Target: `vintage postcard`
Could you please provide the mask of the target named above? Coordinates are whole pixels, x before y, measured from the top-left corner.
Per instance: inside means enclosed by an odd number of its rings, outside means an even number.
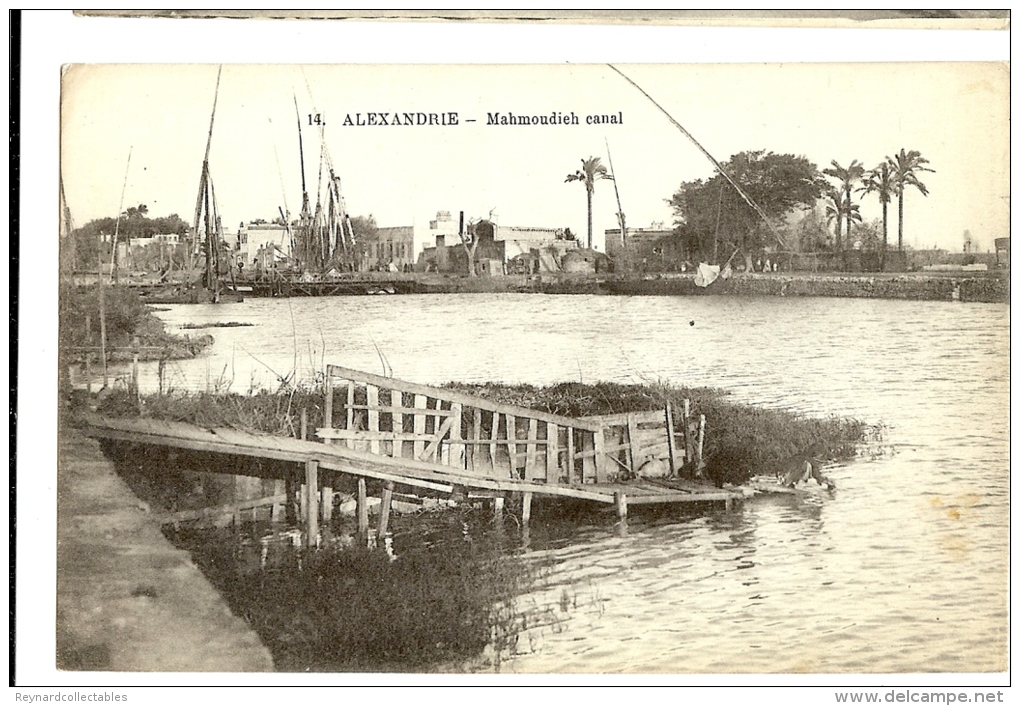
[[[741,63],[169,63],[64,61],[59,73],[59,210],[59,251],[56,410],[54,680],[103,684],[104,674],[131,675],[128,684],[164,683],[166,674],[272,673],[292,684],[372,674],[657,676],[678,683],[719,684],[720,675],[852,685],[877,674],[890,686],[908,675],[978,686],[1008,683],[1009,467],[1009,65],[1001,62]]]

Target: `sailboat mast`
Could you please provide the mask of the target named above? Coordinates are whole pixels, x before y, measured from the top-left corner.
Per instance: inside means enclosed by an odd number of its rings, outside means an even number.
[[[193,236],[196,240],[192,248],[192,254],[196,253],[198,248],[199,229],[203,203],[208,210],[208,199],[209,159],[219,88],[222,71],[222,65],[218,70],[214,98],[207,137],[207,143],[205,149],[193,223]],[[209,251],[207,242],[206,253],[206,261],[207,285],[209,282],[208,276],[209,270]]]
[[[613,165],[607,137],[606,142],[607,154],[610,166],[616,199],[618,204],[618,218],[621,229],[622,247],[626,250],[627,242],[627,235],[626,231],[625,218],[618,188],[618,183],[616,173]]]

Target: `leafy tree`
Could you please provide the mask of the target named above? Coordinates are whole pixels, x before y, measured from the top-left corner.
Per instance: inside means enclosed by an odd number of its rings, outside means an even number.
[[[672,207],[678,234],[688,250],[709,258],[714,250],[717,237],[742,250],[748,268],[755,253],[770,242],[771,230],[763,224],[760,216],[740,197],[722,175],[718,173],[711,178],[684,183],[667,202]],[[820,175],[816,166],[804,157],[761,150],[740,152],[721,166],[761,209],[771,222],[781,221],[796,209],[813,207],[820,196]]]
[[[588,235],[587,246],[590,250],[593,246],[592,200],[596,181],[600,179],[614,179],[605,166],[601,164],[600,157],[591,157],[582,160],[582,168],[566,177],[565,183],[576,181],[580,182],[586,187],[587,201],[587,217]]]
[[[859,207],[853,203],[852,196],[856,184],[863,179],[865,172],[863,165],[858,160],[853,160],[849,166],[843,167],[833,159],[831,167],[823,170],[823,174],[833,178],[838,182],[837,187],[841,195],[839,206],[842,218],[846,223],[846,242],[851,244],[851,226],[854,221],[860,222]],[[836,250],[841,250],[840,231],[837,226]]]
[[[903,251],[904,196],[906,187],[913,186],[925,196],[929,193],[927,187],[919,180],[918,173],[936,171],[926,166],[930,161],[921,156],[920,152],[913,150],[908,152],[901,148],[900,152],[893,157],[887,157],[890,167],[892,180],[898,201],[898,250]]]
[[[884,255],[887,245],[887,209],[895,189],[890,162],[887,160],[865,173],[863,189],[863,194],[875,193],[878,197],[882,206],[882,245],[881,249]]]

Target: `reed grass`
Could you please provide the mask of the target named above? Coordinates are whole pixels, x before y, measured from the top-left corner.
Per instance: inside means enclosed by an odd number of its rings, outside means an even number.
[[[852,458],[865,442],[880,440],[881,428],[852,417],[829,416],[815,417],[788,410],[756,406],[735,401],[727,392],[716,388],[680,387],[658,383],[636,384],[600,383],[588,384],[570,382],[550,386],[450,383],[449,388],[496,401],[572,417],[663,409],[668,399],[675,411],[681,408],[683,399],[690,399],[692,415],[706,415],[704,456],[706,476],[717,485],[743,483],[755,475],[782,474],[790,458],[804,453],[820,460],[840,461]],[[324,426],[324,389],[318,382],[302,386],[282,385],[280,391],[252,391],[248,394],[228,393],[187,393],[143,396],[140,408],[146,416],[208,427],[229,427],[251,432],[293,437],[299,436],[301,411],[305,410],[308,429]],[[115,416],[138,416],[140,406],[129,394],[111,394],[100,402],[99,412]],[[334,409],[343,409],[338,398]]]

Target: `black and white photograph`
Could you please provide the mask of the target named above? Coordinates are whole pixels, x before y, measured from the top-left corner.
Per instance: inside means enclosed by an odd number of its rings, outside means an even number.
[[[47,326],[45,378],[53,462],[28,469],[24,444],[36,421],[19,416],[17,517],[35,518],[24,503],[47,505],[50,574],[41,643],[53,662],[26,665],[29,684],[238,684],[272,675],[293,686],[440,674],[446,683],[560,675],[653,678],[674,686],[935,684],[966,684],[966,694],[1009,683],[1010,407],[1010,73],[1008,60],[811,61],[666,59],[604,49],[605,60],[548,60],[476,59],[446,52],[427,62],[354,52],[358,24],[271,20],[73,17],[73,27],[167,28],[170,43],[197,27],[229,28],[222,42],[268,42],[276,28],[295,46],[330,36],[330,59],[213,50],[201,61],[79,52],[45,79],[59,85],[43,212],[21,220],[20,331]],[[36,239],[49,241],[48,270],[38,284],[24,257]],[[427,24],[364,24],[376,42],[428,29]],[[18,549],[18,638],[26,625],[27,553]],[[560,26],[501,36],[558,41]],[[37,313],[28,286],[46,287],[53,308]],[[653,32],[708,32],[711,41],[735,30],[669,28]],[[492,26],[448,27],[442,38]],[[26,472],[46,476],[37,498]],[[645,29],[617,30],[632,43]],[[32,379],[18,372],[20,397]]]

